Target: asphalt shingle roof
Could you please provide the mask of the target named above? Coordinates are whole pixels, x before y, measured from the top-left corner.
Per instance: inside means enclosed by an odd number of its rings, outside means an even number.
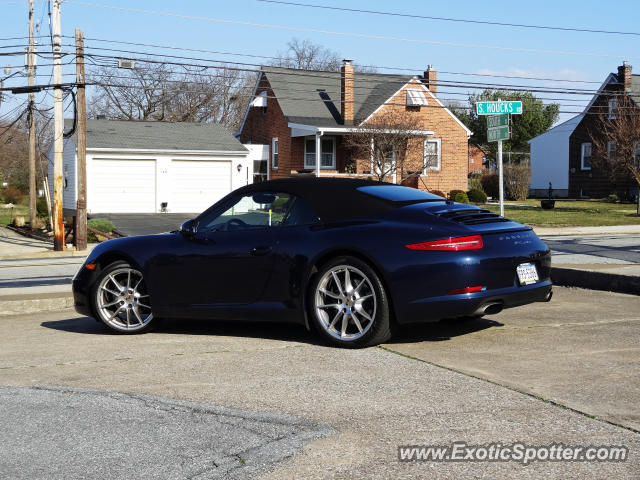
[[[341,92],[341,73],[273,67],[263,67],[263,71],[266,75],[285,116],[289,122],[326,127],[334,127],[343,126],[340,112]],[[356,122],[364,120],[395,93],[414,77],[407,75],[401,75],[354,72],[354,114]]]
[[[87,148],[145,149],[238,152],[247,150],[224,126],[217,124],[204,124],[184,122],[179,123],[144,121],[104,120],[87,120]],[[65,132],[72,128],[73,121],[65,118]]]

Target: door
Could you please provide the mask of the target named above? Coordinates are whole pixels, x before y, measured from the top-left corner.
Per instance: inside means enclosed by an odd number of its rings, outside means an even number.
[[[174,159],[171,163],[170,175],[171,181],[171,198],[168,206],[169,212],[180,213],[198,213],[205,210],[232,191],[231,178],[231,161],[197,160],[182,160]]]
[[[156,160],[108,159],[92,159],[87,191],[88,209],[93,213],[153,213],[157,212],[156,203]]]
[[[167,300],[173,305],[190,311],[197,316],[208,312],[213,315],[218,308],[250,304],[260,300],[273,271],[280,227],[291,203],[289,194],[255,193],[235,196],[197,221],[196,232],[190,237],[185,237],[185,243],[175,263],[175,275],[164,275],[171,287],[162,289]]]

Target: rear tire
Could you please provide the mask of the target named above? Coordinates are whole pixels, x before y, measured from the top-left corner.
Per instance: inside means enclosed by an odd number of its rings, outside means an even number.
[[[376,345],[391,339],[392,333],[389,303],[386,291],[378,275],[366,262],[352,256],[339,256],[322,265],[311,283],[309,291],[309,303],[311,322],[322,337],[332,345],[345,348],[359,348]]]
[[[127,334],[140,333],[150,330],[155,323],[151,308],[151,302],[142,273],[124,261],[117,261],[110,264],[99,273],[91,292],[91,308],[95,318],[101,321],[113,331]]]

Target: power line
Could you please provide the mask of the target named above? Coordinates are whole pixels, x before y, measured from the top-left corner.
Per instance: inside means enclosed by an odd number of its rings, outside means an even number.
[[[296,60],[289,57],[278,57],[263,55],[224,51],[200,49],[145,43],[95,38],[86,38],[87,41],[92,41],[145,47],[202,53],[208,53],[235,56],[241,56],[251,58],[258,58],[270,60]],[[439,71],[438,74],[459,75],[498,78],[520,79],[572,83],[600,84],[601,82],[595,81],[568,79],[562,79],[543,77],[538,77],[511,75],[485,74],[477,73],[461,72]],[[421,70],[420,68],[397,67],[376,65],[354,64],[355,66],[385,70],[402,71],[409,71],[413,72]],[[66,38],[74,38],[70,36],[62,36]],[[73,46],[69,44],[64,46]]]
[[[593,95],[600,92],[597,90],[579,89],[575,88],[541,87],[530,85],[497,84],[493,83],[460,82],[448,80],[436,81],[437,86],[478,89],[487,89],[519,92],[557,93],[568,95]],[[191,63],[135,57],[126,57],[129,59],[144,63],[171,65],[202,68],[202,69],[223,68],[230,70],[258,73],[264,71],[249,67],[261,67],[260,65],[243,62],[230,62],[222,60],[218,60],[184,57],[169,55],[149,54],[158,57],[202,61],[223,64],[221,65],[205,65],[201,63]],[[288,70],[287,74],[296,77],[314,77],[328,81],[332,81],[339,72],[308,71],[293,69],[283,69]],[[367,83],[400,83],[407,80],[406,76],[399,76],[386,75],[387,80],[381,80],[386,76],[381,74],[365,74],[357,81]],[[88,53],[84,56],[117,60],[120,56]],[[147,55],[147,52],[124,51],[119,52]],[[269,72],[269,67],[265,67],[266,74],[276,75],[280,72],[274,71]],[[609,96],[624,96],[624,93],[611,92]],[[228,65],[242,65],[239,67],[232,67]],[[282,67],[272,67],[277,69]]]
[[[410,43],[469,48],[479,48],[518,52],[552,55],[563,55],[596,57],[619,58],[619,54],[583,52],[552,50],[532,49],[493,45],[470,44],[451,42],[435,41],[392,36],[328,30],[303,27],[296,27],[217,18],[187,15],[169,12],[165,12],[93,3],[74,0],[67,0],[65,4],[102,8],[141,14],[157,15],[185,19],[225,24],[238,25],[288,31],[307,32],[350,37],[395,41]],[[633,56],[626,56],[630,59],[640,58]]]
[[[501,22],[467,19],[409,14],[395,12],[381,11],[351,8],[312,4],[277,0],[256,0],[260,2],[293,6],[340,11],[400,17],[419,19],[478,24],[522,28],[551,30],[576,32],[640,36],[640,32],[634,32],[616,31],[570,27],[565,27],[541,25]]]

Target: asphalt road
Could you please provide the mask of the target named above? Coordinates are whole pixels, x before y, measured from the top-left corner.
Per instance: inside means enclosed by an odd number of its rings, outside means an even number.
[[[60,257],[58,258],[36,258],[0,260],[0,294],[7,295],[26,292],[33,290],[44,292],[55,290],[68,289],[74,276],[84,261],[84,257]]]
[[[640,235],[630,234],[604,235],[581,235],[551,236],[541,237],[552,250],[554,263],[590,264],[597,263],[626,264],[624,263],[640,264]]]
[[[114,214],[106,213],[95,215],[95,218],[109,218],[115,225],[117,230],[125,235],[130,236],[152,234],[163,233],[179,229],[182,223],[187,220],[193,218],[199,214],[195,213],[191,214],[187,213],[182,214],[176,213],[142,214]]]
[[[13,449],[12,462],[27,462],[42,449],[50,448],[47,423],[66,432],[58,451],[65,462],[81,448],[95,454],[77,453],[89,472],[98,472],[100,462],[127,462],[148,446],[144,439],[159,443],[149,451],[154,460],[164,451],[168,459],[184,458],[188,468],[199,459],[222,458],[228,452],[195,439],[195,450],[206,454],[195,458],[183,431],[191,428],[189,416],[178,411],[179,423],[163,410],[175,400],[206,404],[192,409],[198,438],[211,437],[233,446],[241,443],[233,429],[198,414],[197,409],[225,412],[219,408],[245,412],[235,420],[243,426],[247,413],[293,417],[320,438],[286,451],[277,451],[258,476],[248,470],[255,466],[251,456],[233,472],[239,478],[283,479],[462,478],[637,478],[640,468],[638,416],[640,372],[640,325],[638,297],[600,292],[558,288],[552,302],[514,309],[480,320],[449,322],[401,330],[393,343],[376,349],[346,350],[323,347],[302,326],[208,322],[167,322],[150,334],[131,336],[110,334],[102,325],[70,311],[0,318],[0,385],[19,387],[12,403],[1,395],[1,412],[21,411],[19,419],[0,426],[16,439],[34,438],[34,449]],[[561,441],[565,445],[627,445],[631,452],[629,460],[621,463],[539,462],[526,466],[512,462],[400,463],[397,458],[398,445],[447,445],[456,440],[474,444],[523,442],[539,446]],[[46,385],[126,394],[60,394],[38,389]],[[107,439],[115,459],[102,453],[103,437]],[[151,403],[136,401],[137,395],[153,395]],[[143,427],[147,419],[158,426],[157,433]],[[37,470],[31,478],[47,478],[47,471]],[[34,434],[33,421],[44,430]]]

